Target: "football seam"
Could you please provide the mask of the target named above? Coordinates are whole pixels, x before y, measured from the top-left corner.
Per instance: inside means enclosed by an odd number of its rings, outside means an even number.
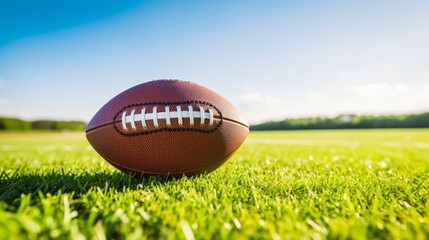
[[[212,133],[217,130],[222,126],[223,120],[222,114],[220,110],[216,106],[211,103],[203,101],[192,100],[190,101],[186,101],[164,102],[158,102],[136,103],[130,104],[122,108],[113,118],[113,125],[115,130],[120,134],[126,137],[132,137],[146,135],[163,132],[194,132],[207,133]],[[220,120],[216,127],[208,130],[201,129],[189,127],[187,128],[161,128],[153,130],[147,131],[143,131],[131,133],[125,133],[117,128],[116,123],[119,122],[117,119],[121,112],[128,108],[139,106],[158,105],[165,105],[163,106],[172,105],[182,105],[185,104],[200,104],[207,105],[213,108],[217,111],[220,116],[215,118]]]

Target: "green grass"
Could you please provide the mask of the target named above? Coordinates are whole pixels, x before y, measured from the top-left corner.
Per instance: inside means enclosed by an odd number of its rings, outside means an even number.
[[[211,174],[196,177],[167,180],[155,177],[137,179],[124,174],[115,169],[95,153],[81,134],[59,133],[0,133],[0,239],[47,239],[51,238],[94,239],[194,239],[326,239],[361,239],[365,238],[398,239],[429,239],[429,129],[411,130],[355,130],[331,131],[253,132],[239,151],[223,166]]]

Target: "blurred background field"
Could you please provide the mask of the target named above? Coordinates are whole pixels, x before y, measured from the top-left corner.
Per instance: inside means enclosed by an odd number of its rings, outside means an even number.
[[[429,129],[379,129],[374,130],[265,131],[261,132],[252,132],[242,148],[222,167],[210,174],[196,177],[176,179],[148,178],[135,178],[124,174],[112,167],[92,150],[82,133],[60,132],[0,133],[0,239],[23,238],[37,239],[58,237],[73,238],[119,238],[138,239],[151,238],[184,239],[236,239],[259,238],[263,239],[302,238],[375,238],[428,239],[429,233]]]

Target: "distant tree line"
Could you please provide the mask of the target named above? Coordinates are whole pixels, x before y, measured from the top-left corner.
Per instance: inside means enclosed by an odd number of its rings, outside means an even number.
[[[429,112],[425,113],[405,115],[387,115],[381,116],[359,115],[341,115],[333,118],[321,117],[302,118],[292,119],[285,119],[281,121],[271,121],[251,126],[250,130],[289,130],[312,129],[349,129],[372,128],[425,128],[429,127]]]
[[[0,117],[0,131],[19,131],[40,130],[63,131],[83,131],[87,123],[79,121],[63,121],[45,120],[27,121],[15,118],[8,118]]]

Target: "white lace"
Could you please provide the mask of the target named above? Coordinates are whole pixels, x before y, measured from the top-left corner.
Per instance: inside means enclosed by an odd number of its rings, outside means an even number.
[[[130,123],[132,129],[136,129],[136,123],[140,122],[142,127],[144,128],[148,127],[146,121],[153,121],[153,125],[158,128],[159,126],[158,120],[162,119],[166,121],[166,126],[171,126],[171,118],[177,118],[179,126],[183,126],[183,119],[189,118],[189,123],[192,127],[194,124],[194,118],[200,118],[200,124],[203,125],[207,118],[209,125],[214,125],[214,120],[213,111],[210,107],[206,113],[201,105],[198,110],[199,111],[194,111],[192,105],[188,105],[188,110],[183,112],[181,106],[176,106],[176,111],[171,111],[169,106],[166,106],[164,112],[158,112],[157,106],[153,107],[153,108],[151,113],[146,113],[146,107],[141,108],[141,112],[137,114],[134,108],[128,116],[126,110],[122,114],[122,126],[124,130],[128,130],[127,123]]]

